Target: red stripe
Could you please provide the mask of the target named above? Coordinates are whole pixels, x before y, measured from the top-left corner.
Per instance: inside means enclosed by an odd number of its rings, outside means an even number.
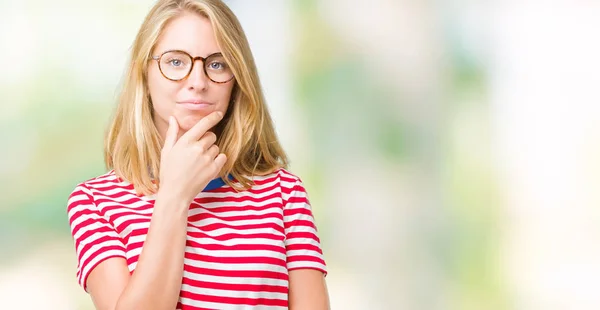
[[[262,284],[258,285],[252,284],[242,284],[222,283],[202,281],[195,280],[185,277],[183,277],[182,283],[189,285],[193,287],[202,289],[202,288],[223,290],[240,292],[244,291],[251,292],[261,292],[282,293],[286,294],[288,290],[287,286],[268,285]]]
[[[310,269],[319,271],[323,273],[325,275],[327,275],[327,271],[324,269],[318,267],[312,266],[299,266],[301,267],[297,267],[289,268],[288,271],[290,272],[296,270]]]
[[[266,306],[274,306],[287,307],[287,300],[276,299],[258,298],[240,298],[232,297],[214,296],[201,294],[197,294],[187,291],[182,290],[180,296],[182,297],[205,302],[221,303],[223,304],[238,305],[259,306],[257,305]]]
[[[199,206],[198,204],[192,204],[190,207],[191,210],[198,208],[202,208],[214,213],[219,213],[235,211],[237,212],[252,211],[261,211],[266,210],[271,208],[282,209],[281,203],[275,203],[270,203],[261,205],[253,206],[254,205],[230,206],[226,205],[217,207],[213,207],[207,208],[203,206]],[[223,205],[229,202],[222,202]]]
[[[258,299],[240,298],[223,297],[203,295],[191,293],[192,292],[182,291],[180,296],[194,300],[207,302],[220,303],[226,305],[235,305],[258,306],[269,306],[288,307],[287,300],[271,299],[266,299],[262,298]],[[182,310],[193,310],[202,309],[204,308],[199,308],[189,305],[182,305]]]
[[[205,231],[213,231],[218,229],[227,228],[240,231],[248,230],[253,229],[266,229],[270,228],[283,233],[285,232],[281,226],[274,223],[246,224],[248,225],[231,225],[220,223],[216,223],[205,225],[200,225],[188,223],[189,226],[192,226]]]
[[[188,236],[195,238],[206,238],[215,240],[220,241],[227,241],[233,239],[258,239],[258,238],[278,241],[282,241],[284,238],[283,234],[281,235],[266,233],[241,234],[233,233],[228,233],[216,236],[209,235],[202,232],[188,231]]]
[[[108,185],[106,186],[101,187],[103,188],[97,190],[103,191],[101,192],[111,191],[115,189],[123,189],[134,192],[134,186],[131,184],[126,184],[128,185],[121,184],[114,179],[107,179],[105,180],[93,182],[88,182],[89,185]]]
[[[84,232],[82,236],[78,238],[85,240],[89,236],[91,231],[92,234],[96,232],[103,233],[109,233],[116,234],[106,221],[99,217],[95,217],[93,218],[89,218],[72,227],[73,231],[73,235],[79,234],[79,230],[88,228],[88,231]],[[99,227],[93,229],[89,229],[91,227],[95,227],[97,226],[100,225]]]
[[[225,202],[230,203],[234,202],[239,203],[250,202],[259,203],[269,199],[277,198],[281,199],[281,194],[276,192],[268,195],[261,196],[255,197],[251,196],[235,197],[234,196],[218,197],[210,196],[212,197],[199,197],[194,199],[194,201],[200,204],[214,203]]]
[[[294,255],[288,257],[288,262],[307,262],[307,261],[319,263],[324,265],[324,261],[321,259],[315,256],[307,255]]]
[[[310,227],[316,230],[316,227],[314,222],[310,220],[305,220],[295,219],[297,220],[288,221],[285,223],[286,229],[293,226],[300,227],[304,226],[305,227]]]
[[[71,226],[74,231],[79,229],[77,228],[81,226],[81,223],[75,226],[73,226],[74,221],[81,217],[83,215],[91,215],[95,217],[98,217],[98,213],[86,208],[84,209],[82,209],[72,214],[70,218],[69,217],[69,222]]]
[[[200,275],[207,275],[220,277],[239,278],[263,278],[281,280],[285,280],[287,276],[285,273],[276,272],[272,271],[258,270],[226,270],[206,268],[202,268],[184,264],[184,270],[188,272],[193,273]]]
[[[112,183],[117,184],[122,182],[119,180],[118,179],[114,173],[114,171],[111,171],[106,174],[86,182],[89,185],[95,185],[108,183]],[[130,187],[133,188],[133,184],[130,184]]]
[[[212,296],[208,295],[196,294],[186,291],[182,291],[180,296],[183,297],[188,298],[199,301],[218,303],[229,305],[265,306],[272,306],[287,307],[287,300],[276,299],[258,298],[254,299],[250,298],[238,298],[232,297]],[[183,309],[189,309],[184,307]]]
[[[115,228],[119,231],[121,232],[122,231],[127,227],[132,224],[136,224],[141,223],[143,224],[151,222],[150,221],[150,216],[145,216],[143,217],[145,218],[135,218],[124,221],[116,227]],[[144,216],[139,214],[136,215],[140,216]]]
[[[289,245],[285,248],[289,251],[309,251],[317,253],[322,254],[322,252],[320,248],[314,245],[306,244],[292,244],[294,245]]]
[[[309,204],[307,197],[303,197],[293,196],[294,197],[290,197],[287,202],[290,203],[300,203]]]
[[[121,201],[115,201],[108,198],[100,198],[96,199],[96,205],[99,205],[103,203],[110,203],[113,205],[104,205],[102,208],[103,211],[106,212],[110,210],[118,209],[122,208],[136,210],[145,210],[152,209],[154,203],[148,203],[144,205],[136,206],[131,206],[131,204],[137,203],[144,200],[140,199],[142,198],[133,197],[129,199]]]
[[[230,221],[235,222],[233,221],[255,220],[272,219],[272,218],[276,219],[283,220],[283,215],[280,213],[273,212],[262,214],[235,215],[231,216],[218,216],[213,213],[209,212],[203,212],[196,214],[189,217],[189,221],[194,222],[210,219],[217,219],[225,221]]]
[[[127,195],[131,195],[132,191],[127,190],[121,187],[116,187],[110,190],[114,190],[117,189],[118,191],[111,193],[106,192],[104,188],[102,188],[100,193],[98,193],[98,200],[107,198],[116,199],[121,198]],[[95,190],[98,191],[100,190]]]
[[[191,260],[210,263],[235,264],[267,264],[276,265],[284,267],[286,266],[285,260],[280,259],[272,257],[262,257],[258,256],[250,257],[218,257],[187,252],[186,252],[184,257]]]
[[[283,215],[287,217],[293,216],[304,215],[312,217],[312,213],[310,209],[305,207],[300,207],[296,208],[292,208],[294,209],[288,208],[284,209],[284,211]]]
[[[285,249],[279,246],[269,245],[240,244],[232,245],[231,246],[216,244],[201,244],[195,241],[191,240],[186,240],[186,246],[208,251],[254,251],[259,250],[272,251],[278,253],[284,254],[286,253]]]
[[[149,224],[148,227],[142,227],[138,229],[133,229],[131,232],[130,237],[137,236],[143,236],[147,235],[149,228]],[[145,220],[148,222],[150,221]]]
[[[286,239],[288,240],[297,239],[295,238],[306,239],[311,239],[317,241],[321,240],[318,237],[318,236],[311,232],[296,231],[294,232],[288,232]]]
[[[280,181],[292,183],[296,182],[298,179],[289,175],[284,175],[277,173],[272,176],[273,177],[268,177],[262,180],[256,180],[254,181],[254,185],[260,186],[274,181]]]

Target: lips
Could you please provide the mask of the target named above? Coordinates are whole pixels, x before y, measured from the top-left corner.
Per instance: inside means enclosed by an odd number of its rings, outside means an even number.
[[[205,101],[195,100],[189,100],[187,101],[177,102],[177,105],[190,110],[203,110],[208,108],[212,106],[214,104]]]

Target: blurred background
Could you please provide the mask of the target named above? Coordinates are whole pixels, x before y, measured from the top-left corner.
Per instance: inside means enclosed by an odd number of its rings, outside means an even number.
[[[541,1],[291,0],[226,0],[244,26],[258,65],[267,100],[280,137],[291,159],[290,170],[301,177],[308,189],[329,269],[328,282],[333,309],[600,309],[600,37],[600,1]],[[102,155],[103,134],[113,108],[129,50],[139,26],[154,1],[0,0],[0,309],[94,309],[89,296],[77,285],[75,252],[66,216],[66,199],[76,184],[105,172]]]

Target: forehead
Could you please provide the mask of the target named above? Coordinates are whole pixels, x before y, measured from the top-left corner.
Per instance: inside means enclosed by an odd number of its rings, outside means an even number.
[[[208,18],[195,13],[185,13],[168,22],[160,36],[154,50],[156,55],[168,50],[182,50],[187,52],[193,56],[207,56],[216,52],[220,52],[216,39],[214,35],[213,28]]]

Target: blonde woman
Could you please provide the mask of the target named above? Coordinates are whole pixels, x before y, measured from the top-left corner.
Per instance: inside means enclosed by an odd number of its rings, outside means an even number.
[[[237,19],[221,0],[165,0],[157,3],[148,14],[135,40],[123,90],[105,141],[105,159],[109,172],[78,185],[69,197],[68,215],[78,260],[77,275],[79,283],[90,295],[97,309],[267,309],[328,309],[329,303],[324,277],[326,268],[309,202],[302,181],[286,169],[287,159],[276,136],[264,99],[253,58],[245,35]]]

